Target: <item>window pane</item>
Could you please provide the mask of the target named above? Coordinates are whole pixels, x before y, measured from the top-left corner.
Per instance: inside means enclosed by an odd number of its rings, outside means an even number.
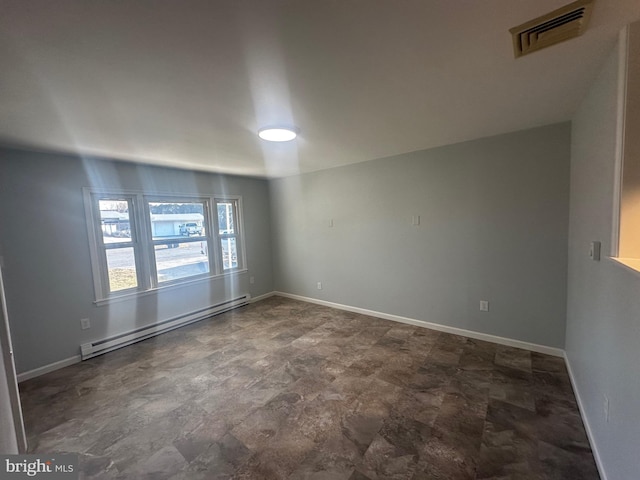
[[[234,238],[225,238],[220,240],[223,257],[223,269],[237,268],[238,266],[237,256],[236,239]]]
[[[99,205],[101,224],[101,228],[103,236],[104,244],[124,242],[131,243],[131,234],[129,218],[129,203],[127,200],[109,199],[107,200],[99,200]]]
[[[159,283],[166,282],[187,277],[205,274],[209,272],[208,249],[208,243],[206,240],[201,242],[175,243],[170,243],[166,245],[155,245],[155,252],[156,266]]]
[[[199,202],[185,203],[159,202],[149,202],[152,236],[154,240],[170,238],[177,238],[185,236],[202,236],[206,235],[205,229],[204,212],[204,203]]]
[[[234,202],[230,201],[227,202],[223,201],[217,201],[218,224],[219,228],[219,232],[221,235],[226,234],[235,234],[234,215]]]
[[[106,250],[107,263],[110,291],[112,292],[138,287],[134,254],[133,247],[127,247],[125,248],[118,248]]]

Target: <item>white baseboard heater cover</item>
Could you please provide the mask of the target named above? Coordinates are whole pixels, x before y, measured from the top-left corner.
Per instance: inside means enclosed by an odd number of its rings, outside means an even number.
[[[230,310],[235,308],[249,304],[251,298],[250,294],[246,294],[239,297],[202,309],[198,310],[151,325],[127,332],[105,339],[80,345],[82,360],[84,360],[112,351],[172,330]]]

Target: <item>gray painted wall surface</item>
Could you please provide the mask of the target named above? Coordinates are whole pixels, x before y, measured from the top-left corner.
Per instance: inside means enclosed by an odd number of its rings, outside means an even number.
[[[570,124],[564,123],[304,175],[273,180],[271,186],[275,280],[276,289],[280,291],[554,347],[563,347],[565,328],[570,139]],[[490,300],[490,312],[479,312],[479,300]],[[420,216],[420,226],[412,225],[412,216]],[[322,291],[315,288],[322,281]]]
[[[80,344],[129,330],[214,304],[234,293],[250,293],[255,296],[273,291],[271,256],[268,185],[265,180],[227,176],[101,160],[80,159],[69,156],[0,149],[0,217],[3,221],[0,236],[0,253],[4,258],[5,287],[18,373],[23,372],[78,355]],[[243,197],[247,262],[250,272],[221,278],[99,307],[95,305],[84,208],[81,190],[83,186],[116,187],[166,193],[238,194]],[[91,330],[80,330],[80,318],[91,318]],[[249,275],[255,276],[255,285],[249,285]]]
[[[640,402],[640,276],[606,258],[611,250],[612,211],[616,138],[616,114],[618,67],[618,53],[614,50],[574,118],[572,125],[572,139],[568,308],[566,352],[582,401],[583,413],[590,426],[597,449],[609,480],[625,480],[640,477],[640,458],[637,453],[640,442],[640,423],[638,419]],[[588,258],[589,242],[596,240],[601,241],[603,258],[599,263]],[[610,398],[610,419],[606,423],[604,413],[604,395]],[[636,60],[640,52],[634,52]]]

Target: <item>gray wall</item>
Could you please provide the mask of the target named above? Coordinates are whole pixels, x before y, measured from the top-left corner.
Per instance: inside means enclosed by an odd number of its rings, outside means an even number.
[[[275,283],[279,291],[554,347],[563,347],[565,331],[570,124],[564,123],[298,176],[271,181]],[[490,312],[479,312],[479,300],[490,300]],[[420,226],[412,225],[412,216],[420,216]],[[315,288],[322,281],[323,290]]]
[[[605,258],[611,250],[614,172],[616,144],[616,110],[618,71],[617,52],[614,50],[575,116],[572,125],[572,139],[568,308],[566,352],[582,403],[583,414],[591,428],[592,436],[609,480],[638,478],[640,467],[638,448],[640,444],[640,425],[638,421],[640,400],[640,276]],[[595,262],[588,258],[589,241],[602,240],[603,261]],[[610,420],[606,423],[604,415],[604,395],[610,400]],[[640,52],[634,52],[636,60]]]
[[[273,291],[271,256],[268,185],[265,180],[227,176],[93,159],[81,159],[70,156],[7,150],[0,150],[0,216],[2,223],[0,234],[0,253],[4,258],[5,287],[18,373],[23,372],[77,355],[81,344],[211,305],[236,292],[259,295]],[[118,187],[148,191],[213,194],[225,193],[243,195],[248,273],[230,276],[99,307],[93,304],[94,296],[87,233],[81,187],[91,186]],[[91,330],[80,330],[80,318],[91,318]],[[255,285],[248,284],[250,275],[255,276]]]

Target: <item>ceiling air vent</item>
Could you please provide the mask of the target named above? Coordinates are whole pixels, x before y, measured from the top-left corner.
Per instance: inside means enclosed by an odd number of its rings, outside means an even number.
[[[585,31],[593,6],[593,0],[579,0],[511,29],[510,32],[513,36],[514,54],[516,58],[581,35]]]

